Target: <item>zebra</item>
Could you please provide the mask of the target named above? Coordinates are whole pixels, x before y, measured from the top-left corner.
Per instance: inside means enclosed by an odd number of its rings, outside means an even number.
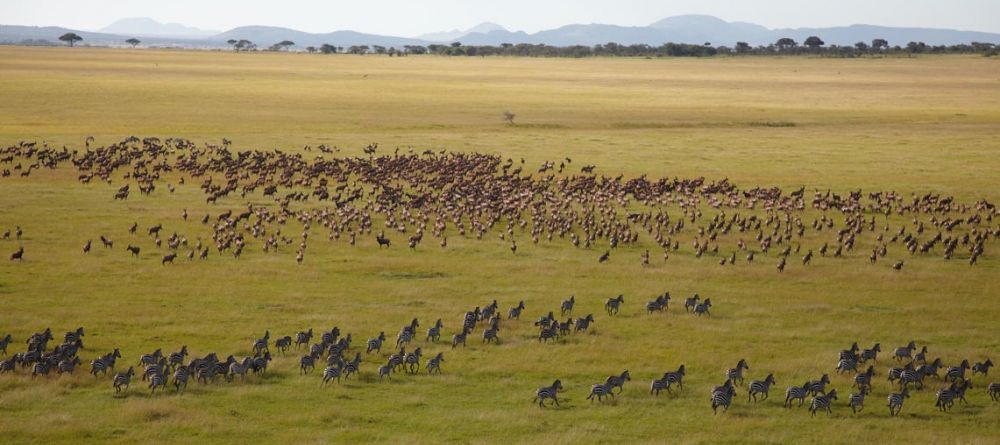
[[[669,292],[668,292],[663,295],[659,295],[654,300],[647,303],[646,308],[648,314],[652,314],[653,312],[657,311],[661,312],[667,309],[667,305],[670,299]]]
[[[79,327],[74,331],[70,331],[65,333],[64,338],[64,343],[72,343],[82,339],[84,335],[84,327]]]
[[[750,369],[745,359],[740,359],[735,368],[731,368],[727,370],[726,375],[727,379],[731,380],[734,382],[739,382],[741,385],[743,381],[743,369],[749,370]]]
[[[471,332],[475,328],[479,318],[480,310],[477,306],[473,311],[467,312],[464,314],[462,323],[463,329]]]
[[[398,353],[391,354],[388,359],[388,365],[390,365],[392,370],[394,371],[398,368],[403,366],[405,359],[406,355],[405,348],[401,347]]]
[[[864,349],[861,353],[859,358],[861,363],[867,362],[868,360],[877,361],[877,356],[881,351],[880,343],[875,343],[871,349]]]
[[[308,346],[313,336],[313,329],[311,328],[307,331],[301,331],[296,334],[296,341],[295,339],[296,348],[297,350],[300,346],[304,345]]]
[[[901,410],[903,406],[905,399],[909,397],[909,390],[904,387],[900,393],[894,393],[890,394],[887,398],[889,411],[891,416],[897,416]]]
[[[590,323],[594,322],[593,314],[589,314],[585,317],[577,318],[574,324],[575,326],[575,332],[588,331]]]
[[[176,368],[173,375],[175,390],[178,394],[182,388],[186,388],[188,379],[190,375],[189,369],[186,365],[181,365]]]
[[[124,373],[116,373],[113,379],[113,387],[116,392],[116,394],[127,390],[130,384],[131,380],[134,375],[134,368],[130,366],[128,370]]]
[[[624,298],[622,294],[618,294],[620,295],[614,298],[609,298],[606,302],[604,307],[609,316],[614,315],[618,313],[621,305],[624,301]]]
[[[20,360],[20,353],[15,353],[10,358],[6,360],[0,361],[0,374],[3,374],[7,372],[13,372],[16,370],[16,366]]]
[[[786,407],[791,408],[793,400],[799,400],[799,406],[803,405],[805,397],[809,394],[807,389],[812,382],[808,381],[801,386],[802,387],[794,386],[788,387],[786,390],[786,398],[784,404]]]
[[[246,382],[246,374],[252,366],[253,359],[250,357],[245,357],[242,362],[234,362],[229,365],[229,371],[226,376],[227,382],[232,382],[237,375],[239,375],[242,382]]]
[[[158,368],[158,371],[154,373],[150,376],[150,380],[149,387],[151,391],[150,395],[155,394],[156,388],[160,388],[165,391],[168,383],[167,375],[163,371]]]
[[[466,346],[466,341],[467,335],[470,331],[464,328],[462,332],[454,335],[452,339],[452,346],[453,350],[459,343],[464,347]]]
[[[749,386],[748,397],[748,404],[752,399],[753,403],[758,401],[757,394],[762,394],[761,401],[768,399],[769,391],[771,385],[776,383],[772,373],[768,375],[763,381],[759,380],[752,381]]]
[[[71,359],[64,359],[58,362],[57,371],[59,374],[68,373],[72,374],[75,369],[76,365],[82,364],[78,356],[75,356]]]
[[[160,358],[158,362],[154,364],[149,364],[144,366],[142,378],[143,381],[147,380],[152,374],[156,373],[161,372],[161,369],[167,368],[167,363],[165,358]]]
[[[587,398],[592,403],[594,400],[595,395],[598,401],[602,401],[604,396],[611,396],[613,399],[615,396],[609,384],[605,383],[600,383],[592,385],[591,391]]]
[[[381,331],[378,336],[374,338],[368,339],[367,344],[367,353],[370,354],[373,350],[381,353],[381,349],[382,345],[386,339],[384,331]]]
[[[575,304],[575,296],[571,295],[569,299],[562,301],[560,308],[560,315],[572,314],[572,311]]]
[[[7,352],[7,348],[9,344],[12,340],[12,335],[8,334],[2,339],[0,339],[0,351],[6,358]]]
[[[710,298],[707,298],[700,303],[698,303],[694,308],[693,313],[699,316],[705,314],[711,316],[711,314],[709,309],[712,305]]]
[[[731,405],[732,399],[735,394],[735,388],[734,388],[731,380],[727,380],[723,386],[713,389],[711,399],[713,411],[713,414],[717,414],[717,408],[721,406],[724,408],[724,412],[728,412],[728,407]]]
[[[864,402],[866,394],[870,391],[870,387],[866,386],[860,389],[859,392],[850,394],[848,402],[852,409],[852,413],[856,414],[864,409]]]
[[[558,327],[559,335],[562,336],[569,335],[571,331],[573,325],[573,321],[571,317],[564,322],[557,323]]]
[[[910,341],[906,346],[900,347],[895,348],[894,353],[894,359],[898,360],[907,359],[912,359],[913,351],[915,348],[915,341]]]
[[[143,354],[140,358],[138,363],[140,366],[147,365],[152,365],[158,363],[159,359],[163,357],[162,350],[158,348],[157,350],[150,354]]]
[[[359,373],[360,369],[361,360],[361,356],[360,352],[357,352],[354,359],[350,361],[345,363],[344,368],[344,377],[349,378],[353,374]]]
[[[924,364],[919,366],[916,370],[924,376],[932,376],[936,378],[940,379],[938,372],[939,368],[943,366],[940,358],[936,358],[934,361],[929,364]]]
[[[494,342],[499,343],[498,331],[498,327],[492,325],[492,327],[485,329],[483,333],[483,342],[486,343]]]
[[[890,368],[887,374],[887,379],[890,383],[900,378],[904,370],[910,369],[910,370],[914,369],[913,366],[913,362],[906,364],[903,368],[899,368],[895,367]]]
[[[108,370],[113,370],[117,358],[121,358],[120,352],[116,347],[112,352],[93,360],[91,363],[91,373],[96,377],[98,372],[105,376]]]
[[[935,406],[942,411],[946,411],[952,407],[955,399],[958,399],[964,401],[964,394],[967,389],[971,387],[971,382],[967,380],[963,380],[961,384],[953,383],[947,388],[938,390],[936,394],[936,399]]]
[[[414,318],[409,325],[402,327],[397,337],[396,344],[397,347],[407,344],[412,340],[416,332],[416,328],[419,327],[418,319]]]
[[[426,364],[426,369],[428,374],[436,373],[440,373],[441,369],[440,365],[444,360],[443,353],[438,353],[436,356],[428,360]]]
[[[303,355],[300,360],[300,373],[304,375],[305,374],[315,369],[315,363],[318,356],[316,355]]]
[[[606,379],[606,384],[609,388],[609,390],[613,390],[615,388],[619,388],[619,393],[623,391],[623,387],[625,382],[631,380],[630,374],[628,370],[624,370],[620,375],[616,375],[610,376]]]
[[[811,416],[815,417],[816,412],[823,409],[827,409],[828,414],[832,414],[831,406],[833,400],[837,400],[837,393],[836,389],[832,389],[829,393],[813,398],[810,408]]]
[[[959,366],[951,367],[948,368],[945,375],[945,380],[954,382],[960,379],[965,379],[965,371],[970,368],[968,360],[963,360]]]
[[[333,327],[329,332],[324,332],[321,336],[321,341],[322,345],[327,345],[335,343],[340,335],[340,331],[339,327]]]
[[[525,308],[525,304],[523,300],[521,300],[518,305],[510,309],[508,313],[508,320],[515,319],[519,320],[520,315]]]
[[[563,388],[560,380],[556,379],[551,386],[544,387],[540,388],[536,391],[536,395],[532,402],[538,401],[540,407],[544,407],[544,401],[551,398],[556,406],[560,405],[557,398],[557,392]]]
[[[39,374],[44,375],[48,375],[50,370],[49,362],[42,360],[39,361],[35,362],[32,368],[32,378]]]
[[[684,306],[686,312],[690,312],[690,310],[695,308],[699,302],[700,296],[696,293],[692,297],[686,298]]]
[[[280,338],[275,341],[275,346],[278,351],[284,354],[291,345],[292,344],[292,340],[291,336],[287,336]]]
[[[255,374],[264,374],[266,370],[268,363],[272,358],[269,352],[265,351],[263,356],[255,356],[251,363],[251,368]]]
[[[853,386],[863,390],[863,389],[871,387],[871,380],[874,374],[874,366],[870,365],[864,373],[860,373],[855,376],[854,381],[855,382]]]
[[[321,385],[325,385],[331,380],[336,379],[339,384],[340,382],[340,378],[342,373],[342,369],[339,364],[336,366],[329,366],[324,369]]]
[[[973,365],[971,369],[974,377],[978,373],[984,374],[983,375],[988,377],[989,368],[995,365],[993,363],[989,358],[984,362],[980,363],[978,362]]]
[[[1000,383],[994,382],[989,384],[988,389],[988,393],[990,394],[991,398],[994,402],[1000,400]]]
[[[180,351],[169,354],[168,359],[168,363],[171,367],[175,367],[184,363],[185,358],[188,354],[187,346],[183,345]]]
[[[378,372],[380,381],[387,377],[391,380],[392,367],[391,363],[378,367]]]
[[[443,325],[441,319],[438,319],[434,325],[428,329],[427,334],[427,340],[431,341],[436,342],[440,339],[440,332]]]
[[[655,393],[657,397],[661,391],[664,390],[672,394],[670,387],[676,382],[681,389],[683,387],[682,380],[685,373],[685,368],[683,363],[676,372],[665,372],[661,379],[654,379],[651,384],[650,394]]]
[[[269,330],[265,330],[265,335],[261,338],[255,340],[252,344],[252,351],[255,355],[260,354],[268,350],[270,335]]]
[[[850,371],[858,372],[858,368],[859,361],[852,357],[848,357],[846,358],[841,358],[838,363],[835,369],[837,370],[838,374]]]
[[[826,394],[825,387],[830,381],[828,374],[823,374],[818,381],[811,381],[804,387],[809,394],[814,397],[820,393]]]
[[[928,349],[926,345],[921,348],[921,349],[914,357],[914,362],[925,363],[926,363],[926,355],[928,351]]]
[[[546,342],[550,339],[557,340],[559,336],[559,327],[558,323],[554,323],[550,325],[542,327],[539,334],[538,338],[539,342]]]
[[[403,365],[406,370],[411,374],[419,371],[420,365],[420,360],[422,355],[422,351],[420,347],[417,347],[413,352],[406,354],[403,361]]]

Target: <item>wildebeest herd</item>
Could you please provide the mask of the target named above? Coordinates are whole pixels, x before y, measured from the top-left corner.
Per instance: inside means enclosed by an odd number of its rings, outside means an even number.
[[[424,355],[424,347],[433,348],[439,343],[445,325],[440,318],[421,335],[419,319],[415,318],[400,328],[390,351],[383,356],[382,349],[387,339],[385,330],[370,338],[360,347],[352,346],[352,334],[343,335],[339,327],[319,332],[310,329],[273,339],[269,330],[250,342],[249,353],[239,360],[234,354],[222,360],[216,351],[200,356],[191,355],[186,345],[166,354],[161,347],[143,355],[125,371],[115,372],[117,361],[124,358],[118,348],[90,359],[90,373],[96,378],[105,377],[112,371],[111,384],[116,394],[127,392],[137,372],[152,395],[171,386],[176,393],[181,393],[192,379],[201,383],[246,381],[249,375],[264,376],[272,359],[272,353],[284,355],[291,349],[306,351],[299,359],[299,373],[306,376],[322,363],[321,386],[362,373],[362,363],[374,354],[386,361],[376,369],[379,381],[391,380],[394,373],[416,374],[422,371],[429,375],[442,373],[444,351]],[[966,403],[967,390],[974,388],[972,379],[978,374],[986,377],[994,363],[989,359],[973,363],[966,359],[946,367],[941,358],[929,359],[927,346],[917,349],[915,341],[892,350],[891,363],[897,365],[886,369],[887,407],[891,416],[898,415],[913,391],[925,390],[925,379],[932,378],[938,381],[933,404],[941,411],[949,411],[957,402]],[[83,362],[79,354],[84,348],[85,329],[81,327],[63,334],[63,342],[49,350],[48,343],[56,338],[50,329],[32,334],[26,339],[27,350],[7,356],[7,350],[14,338],[9,334],[0,339],[0,351],[7,359],[0,361],[0,375],[30,369],[31,379],[52,374],[72,374]],[[853,375],[852,393],[842,402],[855,413],[864,410],[866,397],[876,390],[876,364],[882,349],[879,342],[864,350],[856,343],[840,352],[835,367],[837,374]],[[774,374],[746,383],[751,368],[748,360],[740,359],[733,367],[722,371],[724,383],[711,389],[710,405],[713,412],[728,411],[738,393],[737,388],[746,385],[747,403],[758,403],[768,400],[771,387],[779,382]],[[511,307],[504,322],[498,304],[495,300],[463,314],[451,342],[451,349],[466,345],[467,336],[481,327],[482,343],[498,343],[501,324],[518,323],[525,306],[523,301]],[[818,379],[787,387],[783,407],[803,406],[806,397],[813,397],[807,408],[813,417],[820,411],[831,413],[839,391],[833,389],[829,373],[824,373]],[[551,311],[535,320],[539,343],[587,331],[595,320],[592,314],[561,322]],[[633,378],[629,369],[592,384],[586,400],[593,402],[616,398]],[[683,390],[688,368],[681,363],[676,369],[666,371],[651,380],[649,394],[657,396],[664,391],[671,394]],[[536,390],[534,401],[544,408],[546,399],[559,406],[559,392],[566,390],[557,378],[552,384]],[[645,305],[646,312],[667,311],[670,292],[657,296]],[[617,315],[625,298],[620,295],[606,300],[605,307],[609,316]],[[571,316],[577,299],[573,296],[560,304],[560,316]],[[984,388],[993,401],[1000,401],[1000,382],[992,382]],[[694,296],[687,300],[686,306],[699,305]],[[406,350],[422,338],[425,345]]]
[[[3,176],[29,177],[69,162],[77,170],[80,183],[125,181],[112,194],[114,199],[128,200],[134,190],[150,196],[163,185],[172,194],[177,186],[194,183],[204,192],[208,206],[258,193],[274,199],[275,206],[253,205],[204,214],[199,220],[211,230],[205,238],[179,233],[160,221],[147,226],[162,265],[181,259],[208,259],[212,250],[238,258],[253,243],[265,253],[273,253],[295,244],[295,259],[303,263],[312,228],[322,227],[330,240],[346,239],[353,246],[367,236],[379,247],[393,248],[392,235],[404,238],[409,249],[419,249],[427,233],[447,249],[449,235],[481,239],[494,231],[516,256],[521,239],[536,243],[567,238],[575,247],[600,248],[599,262],[615,261],[611,252],[621,245],[639,245],[641,235],[662,250],[664,262],[676,253],[716,257],[722,267],[769,258],[779,273],[789,267],[791,255],[800,255],[803,269],[819,260],[862,258],[875,265],[887,258],[893,269],[903,270],[906,256],[939,256],[947,260],[961,258],[974,265],[984,253],[986,245],[1000,233],[1000,227],[992,224],[998,209],[985,199],[967,205],[934,193],[907,196],[891,191],[836,193],[816,190],[809,199],[804,187],[788,192],[776,187],[741,189],[727,180],[610,177],[595,175],[593,165],[571,174],[572,160],[548,161],[531,173],[524,162],[487,154],[422,151],[377,155],[376,143],[366,148],[364,157],[330,157],[335,151],[321,144],[320,154],[308,159],[309,145],[301,152],[234,150],[226,139],[222,145],[196,144],[186,139],[129,138],[113,144],[76,150],[24,142],[0,149]],[[10,260],[32,258],[21,242]],[[96,234],[107,249],[115,249],[111,234]],[[136,240],[126,250],[139,259],[143,250]],[[303,227],[298,236],[285,227],[291,219]],[[648,249],[639,257],[644,266],[652,265]],[[80,239],[84,254],[91,251],[91,239]],[[376,223],[383,226],[372,238]]]

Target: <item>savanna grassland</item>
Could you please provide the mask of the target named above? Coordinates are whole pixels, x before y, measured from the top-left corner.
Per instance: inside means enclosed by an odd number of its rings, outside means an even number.
[[[439,317],[449,339],[465,311],[497,299],[502,313],[522,299],[527,307],[521,321],[504,322],[499,345],[482,345],[478,329],[464,349],[416,340],[430,354],[446,352],[441,376],[398,374],[381,384],[375,371],[385,357],[365,356],[360,377],[321,388],[319,373],[299,375],[298,353],[278,354],[265,375],[240,383],[191,384],[185,393],[150,396],[138,377],[124,397],[115,397],[109,378],[92,378],[85,363],[75,375],[31,377],[26,370],[0,376],[0,443],[174,442],[249,443],[403,442],[408,443],[855,443],[870,442],[999,443],[1000,403],[991,402],[985,387],[1000,376],[974,377],[967,404],[942,414],[934,406],[935,379],[908,399],[900,417],[890,418],[885,405],[892,348],[914,340],[949,365],[1000,357],[1000,267],[992,241],[973,267],[966,252],[947,262],[940,253],[911,255],[897,242],[874,266],[867,261],[875,236],[867,233],[844,258],[818,257],[805,267],[793,253],[783,274],[776,271],[777,248],[750,264],[717,265],[735,249],[736,235],[728,235],[717,254],[693,255],[693,222],[668,261],[644,231],[636,244],[612,249],[610,262],[597,263],[607,244],[575,248],[564,238],[532,244],[521,232],[516,255],[493,231],[481,241],[449,232],[447,249],[430,239],[411,251],[404,235],[386,229],[394,245],[379,250],[373,235],[360,236],[355,247],[314,227],[304,262],[296,264],[292,245],[267,255],[252,240],[239,260],[224,254],[165,266],[146,228],[162,222],[165,232],[210,240],[202,215],[276,204],[258,192],[207,203],[197,181],[165,176],[175,189],[112,199],[125,178],[80,184],[77,170],[68,165],[0,179],[0,231],[22,226],[22,240],[0,240],[0,335],[14,335],[8,354],[23,350],[26,337],[50,326],[60,341],[63,332],[85,326],[84,361],[120,347],[119,371],[158,347],[169,353],[186,344],[193,354],[249,355],[251,342],[269,328],[274,337],[337,326],[353,335],[356,349],[381,330],[393,340],[399,328],[418,316],[422,332]],[[532,173],[544,162],[572,158],[566,176],[594,163],[597,175],[728,179],[738,185],[836,192],[893,190],[903,195],[937,193],[967,204],[1000,200],[1000,60],[969,56],[868,59],[760,58],[662,59],[569,59],[324,56],[300,54],[0,47],[0,147],[26,140],[83,151],[85,137],[105,146],[129,136],[184,137],[200,144],[232,139],[234,148],[301,152],[303,146],[338,146],[337,156],[360,156],[367,143],[379,142],[379,154],[427,150],[499,154]],[[837,353],[856,341],[863,347],[882,342],[876,383],[864,411],[854,416],[845,404],[854,374],[836,375]],[[749,379],[777,378],[769,401],[750,406],[743,388],[726,414],[712,415],[708,392],[741,357],[750,362]],[[532,322],[572,294],[579,301],[573,315],[596,314],[592,332],[540,345]],[[782,407],[784,388],[827,373],[841,395],[830,416]],[[592,403],[585,399],[591,385],[625,369],[634,377],[614,402]],[[648,382],[683,363],[687,368],[683,391],[650,397]],[[536,389],[562,378],[561,407],[541,409],[530,401]],[[713,299],[711,318],[684,314],[683,298],[695,293]],[[835,232],[808,232],[793,242],[805,251],[836,240]],[[666,290],[674,297],[667,313],[648,315],[642,305]],[[602,309],[605,298],[624,294],[622,314],[609,318]],[[912,226],[909,216],[889,219],[890,232]],[[6,261],[20,245],[26,250],[23,262]],[[144,248],[138,260],[123,249],[128,243]],[[114,249],[100,247],[100,234],[115,240]],[[303,225],[289,220],[287,232],[298,235]],[[514,126],[502,121],[505,109],[516,114]],[[644,249],[652,249],[650,266],[639,262]],[[806,226],[824,213],[807,209]],[[95,242],[90,254],[80,252],[87,239]]]

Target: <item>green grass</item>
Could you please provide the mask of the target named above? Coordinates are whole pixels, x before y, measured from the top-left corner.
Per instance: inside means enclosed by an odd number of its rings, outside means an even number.
[[[717,257],[694,258],[688,231],[666,264],[654,248],[652,266],[640,267],[639,254],[651,240],[613,252],[609,264],[596,264],[601,249],[573,249],[566,240],[520,245],[516,257],[493,234],[480,241],[451,233],[445,252],[431,239],[412,252],[398,235],[388,251],[364,236],[354,248],[315,229],[304,264],[295,265],[292,245],[275,257],[251,244],[239,261],[226,257],[162,267],[150,238],[126,233],[132,221],[195,238],[210,235],[198,217],[244,206],[245,200],[230,198],[210,207],[193,181],[171,194],[161,187],[150,197],[134,194],[125,202],[110,199],[119,183],[79,185],[71,168],[0,180],[0,230],[19,224],[25,229],[26,262],[0,261],[0,334],[14,333],[17,351],[28,334],[51,326],[57,335],[81,325],[87,328],[85,359],[119,346],[126,365],[159,346],[169,352],[186,343],[193,353],[247,354],[252,340],[266,329],[279,336],[339,326],[360,344],[383,329],[390,337],[414,316],[426,325],[441,317],[450,337],[464,311],[497,298],[503,311],[523,299],[527,305],[524,320],[506,325],[500,346],[480,344],[478,332],[463,351],[420,343],[427,352],[447,351],[442,376],[401,376],[379,385],[374,359],[364,362],[362,378],[320,389],[318,373],[299,377],[296,353],[277,359],[267,377],[244,384],[191,385],[186,394],[149,397],[139,381],[125,398],[115,398],[109,381],[83,375],[32,379],[24,374],[0,376],[0,435],[5,443],[188,441],[223,443],[434,442],[677,443],[880,442],[997,443],[1000,409],[984,392],[988,379],[977,378],[967,405],[942,415],[932,406],[935,381],[908,401],[900,418],[887,417],[884,353],[867,409],[855,417],[845,405],[851,379],[833,375],[833,386],[843,394],[830,418],[780,407],[784,387],[833,372],[837,352],[856,340],[866,347],[879,340],[886,350],[914,339],[948,363],[997,357],[1000,282],[991,243],[977,266],[933,256],[912,258],[896,243],[888,258],[872,267],[865,259],[873,239],[868,234],[845,259],[819,258],[805,269],[792,257],[785,274],[774,271],[774,252],[752,265],[720,268]],[[976,57],[857,60],[787,58],[679,59],[527,59],[403,58],[0,47],[0,145],[26,139],[79,148],[90,134],[102,145],[130,135],[183,136],[200,143],[230,137],[239,148],[284,149],[327,143],[354,157],[364,145],[479,151],[526,159],[527,168],[569,156],[575,165],[596,164],[598,174],[730,178],[738,185],[877,190],[951,194],[968,203],[983,198],[996,202],[1000,121],[1000,61]],[[778,380],[770,401],[749,407],[743,390],[727,415],[712,416],[707,393],[740,358],[748,359],[751,379],[773,372]],[[571,294],[578,296],[577,314],[596,313],[595,331],[552,345],[538,345],[531,321]],[[586,402],[589,385],[628,368],[634,379],[615,403]],[[648,381],[683,363],[689,368],[684,390],[675,396],[649,397]],[[530,403],[534,390],[556,378],[566,385],[562,408],[541,410]],[[678,300],[696,291],[716,302],[711,319],[687,316]],[[641,304],[666,289],[675,297],[669,314],[646,316]],[[608,319],[600,308],[605,298],[621,293],[627,297],[621,316]],[[802,247],[815,249],[834,234],[807,235]],[[145,249],[137,262],[122,250],[130,241]],[[97,246],[100,233],[115,239],[114,252]],[[908,261],[900,273],[888,267],[891,257]],[[3,256],[16,249],[17,241],[0,241]],[[501,118],[507,108],[518,115],[512,127]],[[96,240],[89,257],[79,251],[87,239]],[[735,235],[723,243],[723,255],[731,251]]]

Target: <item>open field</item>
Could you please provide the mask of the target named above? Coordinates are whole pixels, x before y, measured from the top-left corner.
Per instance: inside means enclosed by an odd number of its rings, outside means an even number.
[[[521,299],[528,305],[522,320],[504,324],[501,345],[482,345],[478,329],[464,350],[416,341],[427,353],[446,352],[442,376],[394,376],[392,383],[379,383],[376,368],[385,358],[365,358],[361,377],[320,389],[320,372],[298,375],[298,352],[276,357],[265,377],[229,384],[191,384],[185,394],[151,396],[138,380],[125,398],[115,398],[109,380],[78,372],[73,376],[0,375],[0,435],[5,443],[182,441],[322,443],[334,442],[481,443],[684,443],[871,442],[999,443],[1000,403],[990,402],[985,386],[1000,377],[975,377],[968,404],[941,414],[934,406],[935,379],[909,399],[899,418],[890,418],[884,403],[891,388],[884,375],[893,348],[914,340],[949,365],[1000,357],[1000,264],[991,243],[975,266],[935,254],[911,256],[899,243],[876,266],[866,262],[872,236],[844,258],[823,257],[804,268],[793,254],[784,273],[776,272],[777,252],[721,268],[717,261],[733,250],[734,235],[718,254],[696,258],[690,245],[694,222],[667,262],[644,231],[637,244],[619,247],[604,265],[596,261],[607,245],[575,249],[564,239],[534,245],[522,234],[516,256],[492,232],[481,241],[452,232],[443,251],[432,238],[412,252],[397,232],[390,249],[377,249],[373,234],[359,237],[357,245],[327,241],[325,229],[315,227],[304,263],[296,264],[292,245],[270,255],[251,242],[240,260],[229,255],[165,266],[146,228],[162,222],[165,231],[209,239],[212,232],[198,221],[202,215],[276,204],[259,193],[207,203],[197,180],[179,186],[176,173],[149,196],[133,193],[126,202],[111,198],[123,179],[82,185],[68,166],[0,179],[0,231],[21,225],[23,240],[0,240],[0,333],[15,336],[9,352],[22,351],[27,336],[50,326],[57,335],[82,325],[86,328],[84,360],[120,347],[120,371],[159,346],[169,353],[186,344],[194,354],[249,355],[251,341],[268,328],[275,337],[336,326],[354,335],[355,349],[382,330],[390,338],[414,316],[426,327],[441,317],[449,339],[464,312],[497,299],[503,314]],[[537,59],[403,58],[0,47],[0,148],[31,139],[81,150],[87,135],[103,146],[130,136],[185,137],[199,144],[230,138],[238,149],[299,151],[303,145],[337,145],[341,156],[362,156],[361,147],[376,141],[384,155],[396,147],[500,154],[534,172],[542,162],[571,156],[573,173],[587,163],[604,175],[729,179],[740,186],[825,189],[953,194],[962,204],[1000,200],[1000,60],[972,57],[893,59],[724,58],[714,59]],[[883,345],[874,391],[863,413],[852,415],[846,403],[852,379],[835,373],[837,352],[853,343]],[[768,402],[749,406],[741,389],[728,413],[712,416],[708,392],[740,358],[748,359],[750,380],[774,373],[777,383]],[[574,315],[596,314],[594,331],[539,345],[532,322],[572,293],[579,300]],[[840,393],[831,417],[781,407],[784,388],[827,373]],[[634,377],[615,402],[585,401],[590,385],[625,369]],[[648,382],[683,363],[689,372],[678,395],[649,396]],[[557,377],[563,380],[562,407],[541,409],[530,403],[535,390]],[[683,298],[696,292],[713,300],[712,318],[684,314]],[[665,290],[674,297],[667,314],[646,315],[643,304]],[[810,250],[835,240],[835,233],[809,233],[795,242]],[[626,295],[621,315],[608,318],[601,308],[606,297]],[[26,249],[24,262],[5,261],[20,244]],[[123,250],[130,242],[144,248],[138,261]],[[101,233],[116,241],[113,251],[99,246]],[[516,126],[504,125],[502,111],[516,112]],[[639,264],[644,249],[653,249],[651,266]],[[810,209],[802,215],[806,225],[823,214]],[[287,233],[297,236],[303,226],[290,220]],[[86,256],[79,249],[91,238],[95,249]],[[907,262],[900,272],[889,267],[896,258]],[[893,232],[909,218],[892,219]]]

